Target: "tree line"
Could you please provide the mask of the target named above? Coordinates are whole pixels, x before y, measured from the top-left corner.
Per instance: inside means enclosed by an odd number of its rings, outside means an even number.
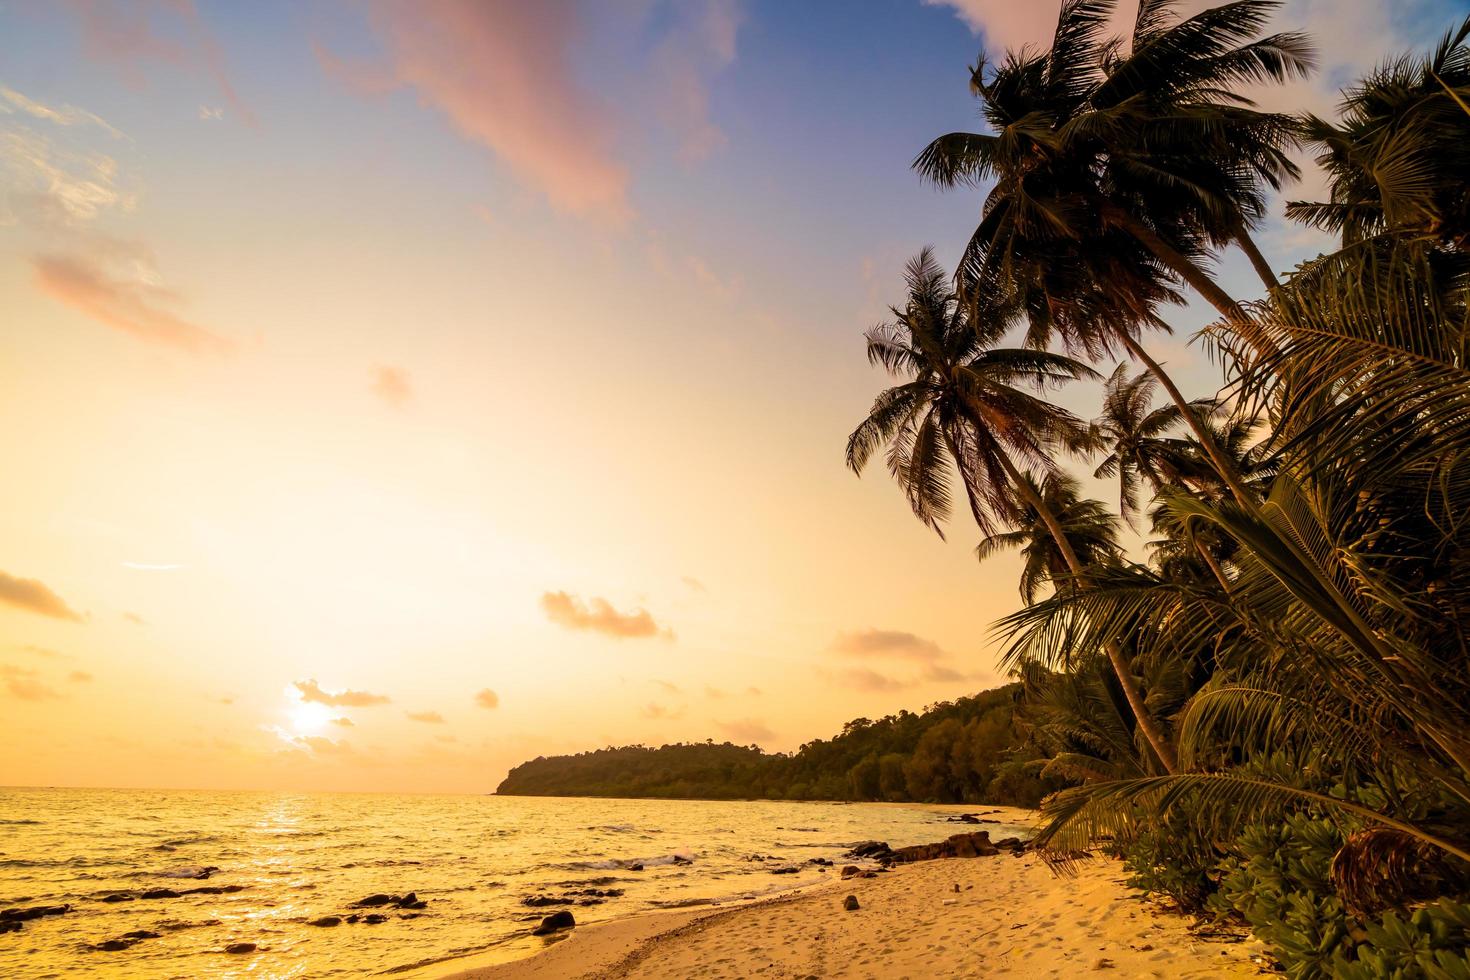
[[[930,707],[920,714],[905,710],[876,720],[857,718],[831,739],[806,742],[794,754],[766,753],[758,747],[715,742],[613,747],[567,756],[540,757],[513,768],[495,792],[501,795],[868,801],[1008,804],[1033,808],[1046,795],[1068,784],[1063,777],[1043,774],[1045,752],[1023,711],[1016,711],[1022,685],[1014,684]]]

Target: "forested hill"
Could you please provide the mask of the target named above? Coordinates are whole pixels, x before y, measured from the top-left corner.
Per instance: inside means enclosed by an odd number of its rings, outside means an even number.
[[[1014,684],[954,701],[937,704],[919,714],[905,711],[874,721],[863,717],[850,722],[832,739],[807,742],[795,754],[767,754],[757,747],[710,742],[649,747],[640,745],[608,748],[569,756],[539,757],[513,768],[497,789],[499,795],[894,801],[990,803],[1030,806],[1063,783],[1039,777],[1030,762],[1040,757],[1017,731],[1014,714],[1021,685]]]

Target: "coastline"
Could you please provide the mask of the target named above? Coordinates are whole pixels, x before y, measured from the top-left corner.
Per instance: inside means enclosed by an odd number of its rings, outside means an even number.
[[[1260,975],[1258,942],[1209,942],[1192,932],[1188,918],[1157,911],[1124,885],[1125,874],[1116,860],[1100,859],[1083,864],[1074,876],[1058,877],[1036,857],[947,858],[904,865],[871,879],[832,880],[772,898],[731,906],[658,912],[607,921],[547,940],[545,948],[525,958],[495,962],[465,960],[436,975],[443,980],[562,980],[566,978],[741,978],[750,976],[888,978],[946,976],[1068,977],[1100,971],[1128,977],[1190,978],[1245,977]],[[843,898],[855,895],[859,909],[845,912]]]

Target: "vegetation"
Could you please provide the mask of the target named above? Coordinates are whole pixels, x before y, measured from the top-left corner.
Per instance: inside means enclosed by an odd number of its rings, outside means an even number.
[[[766,754],[756,746],[704,743],[610,748],[576,755],[534,759],[511,770],[496,792],[502,795],[885,801],[962,802],[1035,806],[1045,795],[1067,784],[1061,777],[1041,775],[1040,752],[1027,736],[1024,720],[1018,727],[1014,707],[1021,688],[1016,684],[934,706],[920,714],[905,711],[874,721],[862,718],[849,722],[835,738],[806,743],[795,754]]]
[[[979,557],[1020,548],[1022,608],[998,624],[1006,663],[1025,684],[1021,715],[1044,776],[1073,783],[1042,803],[1049,820],[1038,840],[1057,863],[1099,843],[1120,853],[1139,885],[1190,909],[1250,924],[1291,976],[1470,978],[1470,292],[1470,19],[1426,56],[1398,55],[1344,93],[1338,121],[1259,111],[1247,92],[1309,73],[1314,57],[1306,37],[1262,34],[1275,2],[1239,0],[1186,16],[1177,0],[1142,0],[1129,37],[1107,35],[1116,0],[1065,0],[1051,45],[973,67],[970,82],[989,132],[942,135],[920,153],[914,168],[937,185],[985,187],[984,207],[952,280],[926,250],[907,268],[905,299],[868,337],[868,358],[896,378],[849,440],[847,462],[859,472],[879,450],[919,519],[939,531],[961,492],[981,535]],[[1293,151],[1311,149],[1328,178],[1327,200],[1288,203],[1284,217],[1339,236],[1335,248],[1279,277],[1254,240],[1275,194],[1297,175]],[[1168,330],[1167,309],[1194,295],[1220,316],[1197,337],[1222,368],[1220,390],[1189,399],[1149,350],[1149,334]],[[1046,401],[1048,390],[1108,373],[1100,417],[1089,426]],[[1234,296],[1214,270],[1234,250],[1249,262],[1264,292]],[[1087,457],[1096,478],[1118,480],[1116,513],[1069,474]],[[1139,555],[1123,547],[1119,532],[1146,519],[1152,539]]]

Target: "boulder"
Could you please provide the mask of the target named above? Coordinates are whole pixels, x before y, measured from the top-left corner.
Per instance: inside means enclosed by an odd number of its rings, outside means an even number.
[[[844,879],[859,875],[863,869],[853,865],[847,865],[842,868],[841,873],[841,877]]]
[[[93,947],[95,950],[111,952],[126,950],[133,945],[132,941],[121,939],[111,939],[97,944]]]
[[[866,841],[855,845],[847,852],[847,856],[857,858],[877,858],[893,852],[886,842],[874,841]]]
[[[175,898],[180,897],[181,892],[171,889],[162,888],[145,891],[139,896],[143,899],[158,899]]]
[[[331,915],[312,920],[307,923],[309,926],[322,927],[334,927],[340,924],[343,920],[340,916]]]
[[[999,849],[991,842],[987,831],[979,831],[970,833],[954,835],[942,842],[901,848],[892,853],[892,862],[901,863],[951,857],[970,857],[993,856],[999,853]]]
[[[794,874],[798,872],[799,868],[792,866],[787,866],[771,869],[769,873],[776,875]]]
[[[576,923],[574,917],[570,911],[560,910],[543,918],[539,926],[533,931],[531,935],[541,936],[548,935],[564,929],[575,927]]]
[[[366,907],[378,907],[390,904],[394,902],[395,898],[387,894],[378,893],[368,896],[363,899],[353,903],[353,907],[363,908]]]
[[[843,908],[847,911],[855,911],[860,908],[859,903],[855,895],[849,895],[844,899]]]
[[[159,938],[161,934],[159,933],[146,930],[136,930],[123,934],[122,938],[136,941],[144,939]]]
[[[645,870],[644,865],[640,863],[636,863],[629,866],[626,870],[632,871],[641,872]]]
[[[379,913],[371,913],[363,917],[362,921],[366,924],[371,925],[376,924],[380,924],[387,921],[387,916]]]
[[[826,867],[829,867],[833,865],[832,861],[828,859],[819,857],[808,859],[808,864]]]
[[[19,921],[7,920],[0,920],[0,934],[20,931],[23,927],[23,923]]]
[[[254,952],[258,949],[257,944],[250,942],[237,942],[229,945],[225,947],[224,952],[231,954],[246,954]]]
[[[13,908],[0,911],[0,922],[23,922],[45,917],[65,914],[71,910],[70,904],[60,906],[36,906],[25,908]]]
[[[114,903],[130,901],[134,901],[137,897],[130,893],[113,893],[102,898],[101,901],[105,903]]]

